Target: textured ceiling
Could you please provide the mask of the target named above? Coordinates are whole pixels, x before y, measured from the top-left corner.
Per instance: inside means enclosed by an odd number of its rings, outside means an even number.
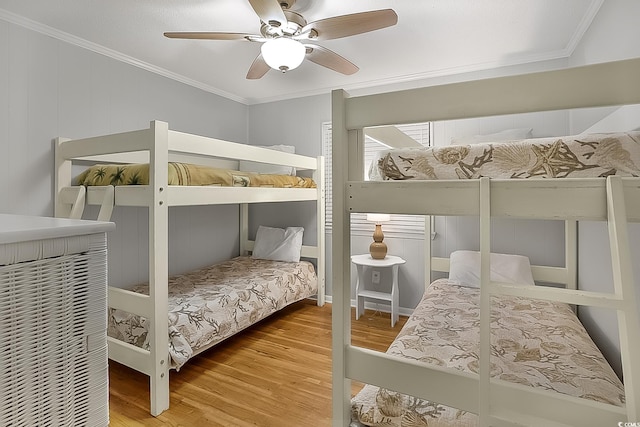
[[[596,14],[603,0],[372,0],[364,2],[337,0],[298,0],[292,9],[302,14],[308,22],[334,16],[378,9],[393,8],[398,16],[398,25],[364,34],[317,43],[354,62],[361,70],[350,76],[345,76],[308,61],[296,69],[284,74],[271,70],[260,80],[246,80],[247,70],[260,51],[260,44],[241,41],[182,40],[164,38],[164,31],[215,31],[259,33],[260,21],[247,0],[0,0],[0,18],[37,30],[247,104],[259,103],[327,92],[335,88],[355,89],[385,84],[392,84],[457,73],[566,57],[570,55]]]

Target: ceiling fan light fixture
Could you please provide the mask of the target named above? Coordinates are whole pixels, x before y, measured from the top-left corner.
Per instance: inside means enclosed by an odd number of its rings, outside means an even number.
[[[262,55],[265,61],[271,68],[284,72],[297,68],[302,62],[305,56],[306,50],[303,44],[296,40],[285,37],[281,37],[268,40],[262,45],[261,50]]]

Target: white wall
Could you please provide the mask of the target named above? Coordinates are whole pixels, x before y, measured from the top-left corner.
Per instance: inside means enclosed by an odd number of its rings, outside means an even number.
[[[248,111],[246,106],[57,40],[13,24],[0,20],[0,212],[35,215],[53,215],[53,139],[59,136],[75,138],[149,127],[149,120],[166,120],[173,129],[246,143]],[[238,206],[197,208],[171,208],[170,229],[170,271],[179,272],[217,260],[226,259],[238,253]],[[109,279],[113,285],[131,284],[147,279],[147,209],[117,208],[114,217],[119,227],[109,235]]]
[[[640,53],[640,27],[637,22],[640,15],[640,3],[636,0],[606,0],[602,5],[592,24],[569,59],[569,66],[577,66],[639,57]],[[601,107],[603,108],[587,109],[573,112],[571,119],[572,132],[577,133],[581,132],[616,109],[615,107]],[[635,120],[635,124],[627,129],[640,128],[640,116]]]
[[[329,94],[283,101],[253,105],[249,107],[249,125],[248,129],[249,143],[253,145],[267,145],[282,144],[295,146],[297,154],[309,156],[322,156],[322,140],[321,135],[322,123],[330,119],[330,98]],[[305,230],[303,240],[305,244],[316,245],[316,202],[297,202],[283,205],[275,204],[250,206],[250,236],[253,237],[259,224],[279,227],[296,226],[302,226]]]
[[[638,57],[640,47],[638,42],[640,31],[638,20],[640,16],[640,3],[636,0],[605,0],[591,25],[569,59],[569,64],[574,66],[633,58]]]

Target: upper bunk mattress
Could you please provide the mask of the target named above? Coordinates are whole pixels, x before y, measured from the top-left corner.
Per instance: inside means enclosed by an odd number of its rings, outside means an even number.
[[[286,175],[261,174],[255,173],[209,167],[201,165],[175,162],[168,162],[168,185],[199,186],[259,187],[280,188],[315,188],[316,184],[311,178]],[[149,163],[145,164],[99,164],[91,166],[80,174],[75,180],[77,185],[94,186],[115,185],[149,185]]]
[[[172,367],[180,368],[197,350],[210,347],[290,304],[317,294],[317,279],[313,265],[307,261],[288,262],[253,259],[249,257],[239,257],[182,275],[170,277],[168,288],[169,351],[172,361]],[[148,322],[146,318],[123,311],[109,308],[108,336],[148,349],[149,345]],[[134,287],[132,291],[148,294],[148,283]]]
[[[624,403],[624,387],[569,306],[563,303],[506,296],[493,296],[491,319],[491,376],[498,379],[620,406]],[[433,282],[425,292],[422,300],[387,351],[390,355],[478,374],[479,334],[479,289],[455,285],[447,279],[440,279]],[[353,426],[476,426],[479,418],[473,414],[370,385],[366,385],[352,400]]]
[[[640,131],[626,133],[590,134],[561,137],[538,138],[494,143],[483,143],[468,145],[453,145],[441,147],[382,150],[371,165],[369,173],[370,179],[375,181],[388,180],[427,180],[472,179],[487,177],[500,179],[605,177],[610,175],[629,176],[640,176]]]

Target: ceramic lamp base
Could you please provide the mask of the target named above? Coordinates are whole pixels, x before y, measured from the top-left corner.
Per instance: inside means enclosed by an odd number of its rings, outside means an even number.
[[[383,259],[386,257],[387,251],[387,246],[385,243],[381,242],[373,242],[370,246],[370,254],[373,259]]]

